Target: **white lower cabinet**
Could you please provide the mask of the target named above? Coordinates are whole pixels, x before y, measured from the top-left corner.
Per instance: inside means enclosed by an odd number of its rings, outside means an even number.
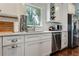
[[[38,43],[29,43],[31,44],[27,43],[25,46],[25,55],[28,56],[40,56],[40,44]]]
[[[2,41],[2,37],[0,40],[0,54],[0,55],[7,56],[43,56],[50,55],[52,47],[51,46],[52,40],[51,42],[52,38],[52,34],[50,33],[37,33],[39,34],[30,35],[26,34],[28,35],[20,36],[19,35],[17,36],[12,35],[14,36],[10,35],[12,36],[4,36]],[[3,40],[3,43],[1,43],[2,42]]]
[[[62,36],[61,43],[61,49],[63,49],[67,47],[68,45],[68,37],[67,32],[62,32]]]
[[[40,51],[42,56],[49,55],[51,52],[51,47],[52,49],[51,44],[51,40],[47,40],[45,41],[44,41],[40,43],[40,48],[41,46]]]
[[[39,42],[31,42],[33,43],[29,42],[31,43],[26,43],[25,48],[25,55],[28,56],[41,56],[50,55],[51,51],[51,41],[49,40],[45,40],[47,41]]]
[[[18,36],[20,35],[16,36],[4,36],[3,39],[3,56],[24,56],[24,36]]]
[[[16,36],[4,36],[3,39],[3,46],[10,45],[16,43],[16,44],[19,43],[24,43],[24,36],[20,36],[22,35],[18,36],[20,35]]]
[[[0,56],[2,56],[2,47],[0,47]]]
[[[31,37],[32,38],[27,38],[29,37],[25,36],[25,40],[26,41],[25,44],[25,55],[28,56],[41,56],[50,55],[52,47],[51,44],[52,40],[51,42],[52,38],[51,37],[53,36],[50,36],[53,34],[49,33],[51,35],[48,35],[48,33],[44,33],[46,34],[39,34],[40,38],[38,37],[36,36],[38,35],[34,35],[37,37],[35,39]],[[31,39],[32,41],[29,40]],[[29,34],[29,36],[30,36],[30,35]]]
[[[2,37],[0,37],[0,56],[2,56]]]
[[[14,44],[16,45],[12,45],[4,47],[3,48],[3,56],[24,56],[24,44]]]

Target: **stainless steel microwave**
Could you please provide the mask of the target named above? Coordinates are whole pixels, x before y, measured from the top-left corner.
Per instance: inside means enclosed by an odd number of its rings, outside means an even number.
[[[57,30],[62,30],[62,25],[57,25]]]
[[[60,24],[58,24],[54,26],[56,31],[58,30],[62,30],[62,25]]]

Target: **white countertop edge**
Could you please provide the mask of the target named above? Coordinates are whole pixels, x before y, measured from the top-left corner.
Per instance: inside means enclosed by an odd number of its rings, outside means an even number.
[[[33,34],[37,34],[46,33],[51,33],[56,32],[54,33],[59,32],[68,32],[66,31],[41,31],[37,32],[21,32],[11,33],[7,32],[7,33],[2,32],[1,31],[0,36],[5,36],[18,35],[28,35],[29,33],[29,35]]]

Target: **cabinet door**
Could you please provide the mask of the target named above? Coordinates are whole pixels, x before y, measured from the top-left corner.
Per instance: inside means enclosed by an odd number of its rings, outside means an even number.
[[[41,52],[40,47],[39,45],[41,44],[37,43],[29,43],[31,44],[27,43],[25,46],[25,55],[28,56],[40,56],[40,50]]]
[[[37,41],[41,40],[40,39],[40,35],[38,34],[34,34],[32,35],[26,35],[25,38],[25,42]]]
[[[62,20],[62,13],[63,15],[62,10],[63,12],[62,5],[63,7],[62,3],[55,3],[55,17],[56,15],[55,21],[57,22],[61,22]]]
[[[0,37],[0,56],[2,56],[2,37]]]
[[[4,37],[3,38],[3,46],[8,45],[20,43],[24,43],[24,36],[6,36]]]
[[[71,3],[72,4],[68,4],[68,13],[71,14],[75,14],[75,5]]]
[[[2,37],[0,37],[0,48],[2,45]]]
[[[41,39],[40,37],[41,40],[52,39],[52,33],[45,33],[40,35]]]
[[[3,56],[23,56],[24,54],[24,44],[15,44],[17,45],[12,45],[4,47],[3,48]]]
[[[0,47],[0,56],[2,56],[2,47]]]
[[[40,49],[41,47],[40,51],[42,56],[49,55],[50,55],[50,54],[52,50],[51,51],[52,47],[51,44],[52,46],[51,41],[52,40],[45,40],[47,41],[42,41],[40,44]]]
[[[61,43],[61,49],[63,49],[67,47],[68,45],[68,39],[67,32],[62,32],[62,36]]]

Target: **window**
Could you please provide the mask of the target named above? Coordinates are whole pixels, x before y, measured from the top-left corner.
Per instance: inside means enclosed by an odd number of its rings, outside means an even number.
[[[41,20],[41,9],[37,7],[30,5],[26,5],[27,18],[27,26],[40,26]]]

